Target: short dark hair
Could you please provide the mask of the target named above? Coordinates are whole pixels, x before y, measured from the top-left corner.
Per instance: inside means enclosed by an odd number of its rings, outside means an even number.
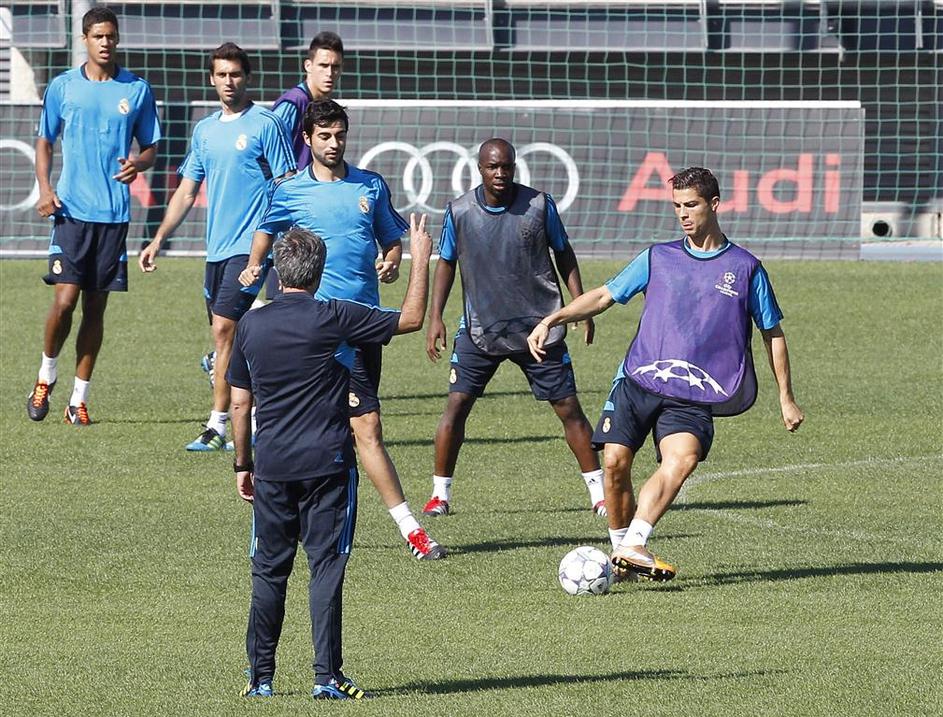
[[[673,189],[685,189],[694,188],[700,196],[709,202],[715,197],[720,197],[718,181],[709,169],[698,167],[690,167],[680,171],[667,181]]]
[[[119,28],[118,21],[116,14],[109,8],[102,6],[96,6],[87,11],[83,16],[82,21],[82,35],[86,36],[93,25],[101,23],[110,23],[114,25],[116,32]]]
[[[309,46],[308,53],[310,58],[320,49],[325,49],[335,52],[343,57],[344,53],[343,43],[341,37],[336,33],[329,31],[323,31],[314,36]]]
[[[223,60],[239,62],[245,74],[250,76],[251,72],[251,65],[248,56],[245,51],[233,42],[226,42],[214,50],[210,58],[208,66],[209,72],[212,74],[214,70],[214,62],[217,60]]]
[[[320,282],[325,262],[326,248],[324,241],[317,235],[306,229],[294,225],[273,244],[274,265],[283,288],[290,288],[311,290],[316,289]]]
[[[327,127],[338,121],[343,121],[345,132],[349,127],[349,119],[344,107],[333,100],[327,99],[313,102],[309,104],[305,111],[303,119],[303,130],[309,137],[313,135],[315,126],[322,127]]]

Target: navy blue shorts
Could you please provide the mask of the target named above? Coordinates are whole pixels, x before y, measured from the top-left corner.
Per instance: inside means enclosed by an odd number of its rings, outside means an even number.
[[[280,284],[277,272],[273,266],[267,271],[265,281],[266,299],[270,301],[280,293]]]
[[[621,378],[614,383],[592,437],[593,450],[602,450],[605,443],[613,443],[628,446],[634,453],[644,444],[646,436],[652,432],[657,460],[662,461],[658,443],[667,436],[679,433],[692,433],[698,440],[701,447],[700,461],[706,459],[712,444],[714,433],[712,412],[709,407],[665,398],[644,390],[629,378]]]
[[[470,338],[464,328],[455,335],[449,378],[449,392],[460,392],[479,398],[501,363],[508,359],[519,367],[527,379],[536,400],[545,401],[557,401],[577,394],[575,376],[565,342],[561,342],[549,347],[543,361],[538,363],[528,351],[504,355],[493,355],[483,352]]]
[[[350,371],[349,404],[349,416],[356,417],[381,410],[378,394],[382,365],[382,344],[367,344],[355,348],[354,353],[353,365]]]
[[[237,321],[248,311],[258,294],[262,283],[261,278],[249,287],[245,287],[239,282],[238,277],[248,264],[248,255],[237,255],[218,262],[207,262],[205,267],[204,296],[206,301],[207,313],[210,323],[214,314]]]
[[[128,288],[126,240],[129,223],[103,223],[87,222],[63,216],[55,216],[48,255],[48,274],[43,277],[45,283],[51,285],[61,283],[78,285],[84,290],[108,292],[116,291],[125,292]]]

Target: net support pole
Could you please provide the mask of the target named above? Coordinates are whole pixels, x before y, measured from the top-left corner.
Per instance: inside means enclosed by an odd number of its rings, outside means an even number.
[[[71,5],[71,31],[69,39],[71,50],[71,67],[78,67],[86,61],[87,57],[86,50],[83,43],[79,42],[79,39],[82,35],[82,17],[92,8],[92,3],[87,0],[72,0]]]

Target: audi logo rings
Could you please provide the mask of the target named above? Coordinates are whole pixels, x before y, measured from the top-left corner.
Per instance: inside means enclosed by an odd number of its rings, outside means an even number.
[[[390,152],[399,152],[408,156],[402,175],[402,185],[409,203],[403,209],[414,207],[431,214],[444,214],[444,207],[432,207],[427,203],[433,192],[435,178],[433,168],[428,158],[432,154],[446,152],[455,155],[456,159],[451,171],[450,182],[453,197],[457,197],[471,189],[463,182],[466,166],[474,186],[477,168],[477,156],[480,145],[470,148],[448,141],[433,142],[418,148],[408,142],[388,141],[377,144],[365,152],[358,163],[359,167],[366,168],[381,155]],[[558,209],[562,214],[575,200],[579,192],[580,178],[576,163],[569,153],[554,144],[545,142],[534,142],[518,148],[516,160],[516,182],[527,185],[531,185],[531,172],[524,157],[541,152],[549,154],[561,163],[566,173],[567,183],[566,191],[557,202]],[[419,169],[418,188],[416,173]]]

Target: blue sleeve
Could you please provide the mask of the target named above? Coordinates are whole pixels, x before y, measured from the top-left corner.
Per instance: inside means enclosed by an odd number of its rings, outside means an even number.
[[[62,88],[63,82],[56,77],[48,86],[44,95],[42,111],[38,126],[37,136],[54,144],[61,130],[62,120]]]
[[[559,252],[565,250],[569,245],[569,239],[554,201],[548,193],[546,196],[546,229],[548,242],[550,246],[554,251]]]
[[[606,285],[615,301],[621,304],[625,304],[635,295],[646,290],[649,279],[649,259],[650,249],[645,249],[616,276],[608,281]]]
[[[293,149],[284,126],[276,117],[275,121],[267,120],[262,136],[263,153],[268,162],[274,177],[277,178],[297,169],[297,164],[294,157]]]
[[[754,273],[751,283],[748,307],[755,324],[760,330],[766,330],[774,328],[784,317],[779,307],[765,268],[761,264]]]
[[[331,300],[335,316],[345,341],[351,344],[371,343],[386,344],[393,336],[397,328],[401,312],[393,310],[376,308],[355,302],[343,300]]]
[[[247,362],[242,349],[242,345],[245,329],[245,324],[240,324],[237,328],[237,332],[232,347],[229,364],[226,376],[227,382],[232,386],[243,389],[251,390],[251,378]]]
[[[291,227],[292,221],[290,209],[287,203],[284,191],[279,191],[282,184],[277,184],[273,193],[269,206],[257,230],[268,234],[274,236]]]
[[[285,101],[276,104],[271,111],[281,120],[288,136],[294,138],[296,134],[300,135],[300,131],[299,127],[300,121],[300,113],[298,107],[293,103],[289,101]]]
[[[457,253],[454,224],[451,211],[451,204],[449,203],[446,210],[439,242],[439,255],[441,259],[452,262],[457,261]]]
[[[197,182],[202,182],[205,178],[205,170],[200,151],[200,125],[196,126],[191,141],[190,149],[184,160],[178,169],[178,175]]]
[[[141,101],[141,107],[134,126],[133,135],[142,149],[158,143],[162,136],[156,103],[150,85],[145,83],[145,91]]]
[[[409,225],[398,213],[393,206],[389,189],[385,181],[377,174],[378,194],[374,211],[374,232],[377,242],[384,248],[399,240],[407,232]]]

